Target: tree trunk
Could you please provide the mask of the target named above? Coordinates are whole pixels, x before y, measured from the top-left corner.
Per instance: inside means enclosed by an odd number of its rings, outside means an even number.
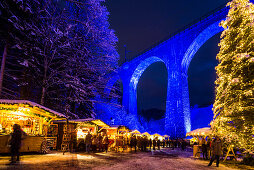
[[[46,88],[44,87],[42,87],[42,94],[40,104],[43,105],[44,105],[45,96],[46,92]]]
[[[2,93],[3,80],[3,77],[5,68],[5,64],[6,60],[8,47],[8,43],[6,43],[4,50],[3,56],[2,59],[1,69],[0,76],[0,97]]]
[[[46,61],[44,59],[44,72],[43,81],[42,94],[40,104],[43,105],[44,105],[46,93],[47,89],[46,90],[46,85],[47,79],[46,81],[47,77],[47,74],[48,66]]]

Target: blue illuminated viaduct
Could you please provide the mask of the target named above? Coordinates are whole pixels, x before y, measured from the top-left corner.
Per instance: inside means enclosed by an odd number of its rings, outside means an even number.
[[[185,137],[186,132],[191,131],[190,112],[190,106],[188,84],[188,68],[192,59],[201,46],[212,37],[218,33],[222,32],[223,28],[218,25],[224,19],[225,19],[229,9],[225,7],[219,9],[183,30],[171,36],[166,40],[159,43],[130,61],[124,63],[118,71],[118,73],[111,75],[112,77],[108,83],[105,91],[109,93],[116,81],[121,80],[123,84],[123,99],[122,104],[126,111],[126,115],[132,115],[132,117],[137,117],[137,86],[140,78],[144,71],[152,64],[158,62],[163,62],[167,68],[168,76],[166,107],[163,130],[160,130],[174,138],[179,137]],[[108,123],[107,116],[99,115],[97,116]],[[124,124],[131,126],[130,122],[121,122]],[[129,127],[131,128],[140,129],[140,127],[135,127]]]

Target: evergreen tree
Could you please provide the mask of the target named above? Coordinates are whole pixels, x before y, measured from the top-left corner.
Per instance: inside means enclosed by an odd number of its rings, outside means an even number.
[[[228,3],[230,9],[226,20],[221,22],[221,26],[225,29],[221,34],[220,50],[217,56],[219,63],[216,69],[217,74],[216,87],[216,97],[213,110],[214,112],[214,119],[211,124],[215,133],[220,136],[225,138],[228,143],[234,146],[245,149],[250,151],[254,149],[254,74],[254,5],[247,0],[233,0]]]
[[[9,98],[13,99],[21,97],[26,99],[28,93],[26,93],[29,85],[27,79],[28,79],[26,67],[27,67],[27,62],[25,59],[27,55],[22,48],[22,44],[33,44],[33,37],[29,37],[30,27],[35,24],[37,20],[34,15],[34,11],[38,10],[39,4],[37,0],[29,1],[18,1],[12,0],[8,1],[0,1],[0,19],[1,23],[0,27],[1,53],[4,46],[7,53],[3,53],[1,70],[2,68],[4,74],[3,79],[3,86],[0,90],[2,89],[1,98]],[[4,64],[4,57],[7,60]]]
[[[82,116],[89,116],[93,115],[93,110],[94,96],[103,95],[105,85],[108,80],[108,74],[116,69],[118,64],[118,54],[115,48],[117,40],[113,30],[109,28],[108,17],[108,13],[106,9],[102,4],[104,0],[86,0],[74,1],[64,0],[46,1],[38,0],[25,1],[5,0],[0,4],[3,15],[1,15],[1,21],[4,21],[4,27],[0,27],[1,37],[8,37],[12,48],[8,51],[12,53],[16,51],[12,63],[18,65],[19,69],[10,75],[15,79],[16,92],[22,93],[16,96],[16,99],[26,99],[31,100],[61,112],[68,110]]]

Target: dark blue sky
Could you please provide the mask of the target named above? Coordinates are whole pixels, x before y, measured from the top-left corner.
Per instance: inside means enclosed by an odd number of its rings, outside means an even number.
[[[153,0],[106,0],[106,5],[110,13],[109,20],[112,28],[114,29],[119,40],[118,47],[122,63],[124,60],[124,45],[126,44],[128,52],[127,59],[130,59],[154,44],[164,39],[169,35],[174,32],[198,19],[204,15],[226,3],[226,0]],[[218,51],[217,43],[219,42],[219,34],[209,40],[207,43],[202,46],[193,59],[189,68],[189,84],[191,105],[199,104],[200,105],[207,105],[213,103],[214,93],[214,87],[213,83],[215,79],[214,67],[217,63],[215,58]],[[166,79],[167,75],[165,67],[162,63],[155,63],[148,68],[141,77],[138,87],[138,110],[152,108],[165,109],[166,87],[167,81]]]

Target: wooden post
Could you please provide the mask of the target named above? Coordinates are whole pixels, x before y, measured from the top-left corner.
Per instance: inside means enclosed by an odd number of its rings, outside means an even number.
[[[237,160],[236,157],[236,156],[232,147],[230,146],[229,145],[227,153],[223,161],[223,162],[227,160],[227,157],[232,157],[232,155],[234,159]],[[230,153],[231,152],[233,153]]]
[[[2,93],[3,78],[5,68],[5,64],[6,60],[8,47],[8,43],[6,43],[4,50],[3,56],[2,59],[1,67],[0,76],[0,97]]]

